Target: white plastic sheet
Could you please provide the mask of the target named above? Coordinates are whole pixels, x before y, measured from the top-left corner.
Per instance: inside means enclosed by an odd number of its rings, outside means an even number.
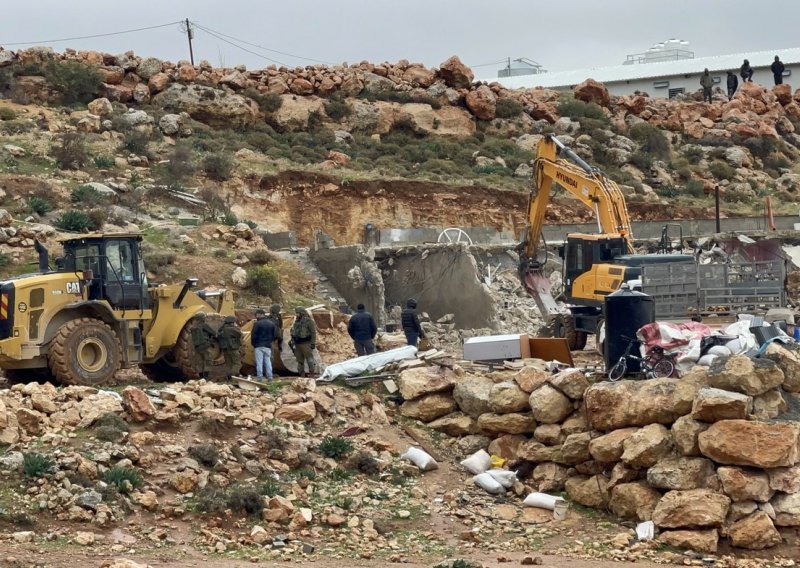
[[[347,360],[328,366],[322,375],[318,380],[323,382],[327,381],[331,381],[339,377],[354,377],[370,371],[374,371],[390,363],[415,358],[417,350],[414,346],[404,346],[399,348]]]

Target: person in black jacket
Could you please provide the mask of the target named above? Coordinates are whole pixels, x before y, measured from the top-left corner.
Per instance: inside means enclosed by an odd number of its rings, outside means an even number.
[[[357,313],[351,317],[348,323],[348,333],[353,340],[355,349],[358,356],[374,354],[376,350],[374,340],[377,333],[377,326],[373,317],[370,313],[365,310],[365,305],[360,303],[357,307]]]
[[[732,99],[738,87],[738,79],[736,75],[731,71],[727,71],[727,90],[730,101]]]
[[[421,326],[416,312],[417,302],[414,298],[408,300],[406,308],[401,311],[401,324],[407,340],[408,345],[417,346],[418,340],[426,338]]]
[[[784,64],[780,61],[779,56],[775,55],[774,61],[771,65],[771,70],[773,74],[774,80],[774,85],[779,85],[783,83],[783,73],[785,69]]]
[[[272,344],[277,336],[277,329],[274,323],[266,317],[265,309],[256,309],[256,316],[257,320],[254,325],[251,332],[251,344],[254,349],[256,368],[256,380],[260,381],[273,379],[273,374],[271,358],[271,350]]]
[[[746,58],[740,68],[740,74],[744,82],[752,82],[752,77],[754,72],[748,60]]]

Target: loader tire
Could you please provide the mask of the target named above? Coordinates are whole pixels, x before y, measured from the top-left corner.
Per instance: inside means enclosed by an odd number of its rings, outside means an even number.
[[[176,361],[175,356],[173,352],[169,352],[151,364],[140,364],[140,368],[143,374],[150,380],[154,382],[182,382],[186,380],[186,377]]]
[[[562,315],[557,317],[554,323],[554,337],[566,338],[570,351],[581,350],[585,347],[587,339],[586,333],[575,330],[574,318],[570,315]]]
[[[80,318],[68,322],[60,327],[50,343],[47,357],[49,367],[55,378],[63,385],[77,385],[100,386],[111,380],[121,367],[121,347],[118,337],[110,327],[100,320],[89,318]]]
[[[199,371],[195,364],[197,360],[195,356],[191,336],[191,331],[196,322],[192,318],[185,325],[178,337],[174,350],[175,360],[179,369],[187,380],[194,380],[199,378]],[[224,382],[227,376],[227,370],[222,352],[215,341],[210,349],[211,357],[211,364],[208,370],[210,380]],[[208,313],[205,322],[216,331],[222,326],[224,319],[222,315]]]

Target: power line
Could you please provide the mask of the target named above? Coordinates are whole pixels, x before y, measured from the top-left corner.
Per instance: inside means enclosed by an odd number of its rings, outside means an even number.
[[[335,65],[335,63],[296,55],[289,53],[276,50],[252,43],[246,41],[200,25],[195,22],[191,22],[197,27],[209,33],[214,33],[224,37],[252,47],[293,58],[324,64]]]
[[[478,67],[483,67],[487,66],[496,65],[500,63],[504,63],[508,60],[504,58],[497,61],[486,63],[475,65],[473,65],[469,66],[473,68]]]
[[[25,45],[43,44],[78,40],[98,38],[137,32],[161,28],[166,27],[182,23],[179,21],[158,25],[107,33],[84,36],[46,40],[26,42],[14,42],[8,43],[4,42],[0,42],[0,45],[6,46]]]
[[[230,41],[203,27],[193,22],[192,22],[197,29],[199,29],[223,42],[235,47],[241,50],[281,66],[289,67],[291,66],[281,62],[270,58],[258,53],[248,49]]]

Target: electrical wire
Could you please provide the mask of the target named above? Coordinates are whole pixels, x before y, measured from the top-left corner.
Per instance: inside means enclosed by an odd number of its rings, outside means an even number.
[[[0,42],[0,45],[6,46],[27,45],[44,44],[95,38],[112,36],[149,30],[162,28],[182,23],[181,21],[172,22],[158,25],[107,33],[84,36],[46,40],[26,42]]]
[[[482,67],[496,65],[500,63],[506,63],[508,59],[504,58],[497,61],[486,63],[474,65],[469,66],[473,68],[478,67]]]
[[[237,38],[209,28],[201,25],[195,22],[191,22],[191,24],[209,33],[213,33],[218,35],[235,41],[239,43],[281,55],[293,58],[324,64],[335,65],[335,63],[297,55],[272,49]]]
[[[193,22],[194,27],[212,36],[221,41],[246,52],[263,59],[281,66],[291,67],[291,66],[277,60],[267,57],[228,40],[213,32]]]

